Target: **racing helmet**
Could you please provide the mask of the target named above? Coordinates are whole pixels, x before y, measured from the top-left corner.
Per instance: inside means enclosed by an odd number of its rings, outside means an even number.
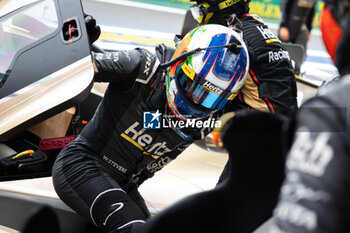
[[[242,87],[246,79],[249,65],[249,58],[246,46],[243,41],[242,34],[230,28],[221,25],[207,24],[209,25],[200,26],[187,33],[183,39],[178,44],[172,58],[173,64],[168,68],[165,82],[167,103],[173,115],[181,120],[185,120],[193,118],[202,119],[208,116],[214,111],[223,109],[228,102],[234,99],[238,92]]]
[[[252,0],[194,0],[195,4],[190,7],[191,12],[193,17],[200,25],[207,24],[209,20],[214,21],[212,23],[220,23],[222,18],[232,14],[236,14],[238,18],[245,14],[249,12],[249,4]]]

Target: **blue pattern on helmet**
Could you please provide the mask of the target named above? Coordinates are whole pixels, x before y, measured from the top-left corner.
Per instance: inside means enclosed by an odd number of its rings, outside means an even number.
[[[227,99],[223,98],[222,97],[220,101],[220,99],[217,100],[221,102],[217,103],[217,107],[215,108],[222,110],[225,106],[228,101]]]
[[[246,67],[247,65],[248,57],[247,59],[247,54],[244,49],[241,49],[241,51],[239,55],[239,59],[237,59],[236,64],[234,68],[234,70],[235,72],[238,68],[238,72],[243,72],[242,75],[242,79],[245,75],[246,70],[243,68],[242,70],[241,67]],[[241,76],[240,74],[236,74],[236,76],[232,82],[230,82],[229,86],[225,89],[230,90],[231,90]]]
[[[222,80],[229,81],[234,74],[235,69],[233,68],[237,60],[234,54],[226,48],[215,48],[213,49],[208,49],[203,57],[203,62],[206,61],[203,68],[199,74],[201,77],[205,78],[216,61],[215,67],[213,69],[213,73]],[[231,38],[227,38],[227,34],[218,34],[213,36],[211,41],[208,47],[216,46],[220,46],[228,44]],[[231,53],[230,56],[226,56],[225,53]],[[227,59],[231,59],[231,61],[227,61]]]

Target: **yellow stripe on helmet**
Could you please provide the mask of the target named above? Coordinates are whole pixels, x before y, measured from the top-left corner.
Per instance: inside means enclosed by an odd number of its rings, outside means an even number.
[[[189,78],[193,80],[195,76],[195,72],[186,64],[186,61],[181,67],[183,71]]]

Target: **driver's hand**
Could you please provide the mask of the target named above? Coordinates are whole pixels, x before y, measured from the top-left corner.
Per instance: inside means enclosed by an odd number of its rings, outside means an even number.
[[[101,31],[100,26],[96,25],[96,20],[90,15],[84,14],[84,17],[87,31],[90,43],[91,44],[93,44],[99,37],[101,33]]]
[[[279,31],[279,38],[283,41],[289,41],[290,37],[288,28],[286,27],[281,27]]]

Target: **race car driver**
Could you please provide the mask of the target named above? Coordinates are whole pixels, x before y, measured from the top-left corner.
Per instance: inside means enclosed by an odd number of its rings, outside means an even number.
[[[331,56],[335,58],[335,64],[342,78],[327,87],[317,96],[306,102],[300,109],[297,115],[297,131],[295,135],[295,140],[286,162],[287,177],[281,190],[280,200],[274,212],[274,225],[271,232],[326,233],[337,233],[350,232],[350,224],[349,220],[350,206],[348,198],[350,194],[350,175],[349,171],[350,165],[349,123],[350,117],[350,99],[350,62],[349,57],[350,45],[350,4],[349,0],[327,0],[321,18],[321,28],[324,42]]]
[[[137,184],[148,178],[178,156],[185,148],[196,140],[204,138],[219,123],[215,120],[227,104],[234,99],[244,83],[248,69],[249,58],[241,33],[220,25],[206,25],[195,29],[186,35],[174,51],[162,45],[156,48],[157,57],[148,51],[140,48],[128,51],[119,51],[105,54],[96,52],[93,56],[97,71],[96,81],[109,82],[104,98],[90,121],[76,140],[65,147],[58,156],[53,169],[53,181],[55,189],[61,199],[75,211],[105,231],[122,233],[135,232],[137,227],[143,224],[149,213],[144,201],[137,189]]]

